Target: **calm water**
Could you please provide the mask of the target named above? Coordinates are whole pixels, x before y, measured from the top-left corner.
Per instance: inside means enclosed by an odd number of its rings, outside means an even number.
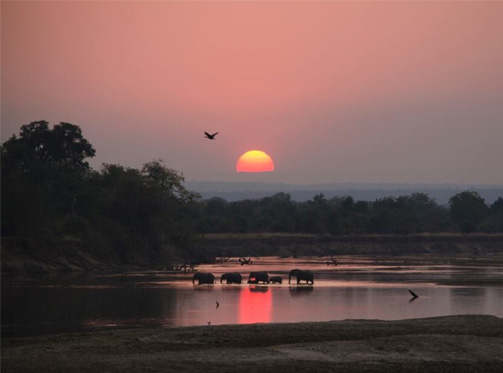
[[[300,260],[272,258],[268,259],[255,259],[253,265],[240,266],[238,262],[200,266],[199,271],[210,271],[219,278],[222,273],[236,271],[247,277],[250,271],[265,270],[271,275],[281,275],[286,281],[281,285],[196,285],[192,285],[190,273],[145,272],[122,274],[101,274],[45,276],[40,278],[2,278],[1,308],[2,314],[2,336],[21,336],[97,329],[151,325],[172,326],[312,321],[351,319],[381,319],[388,320],[460,314],[486,314],[503,317],[503,286],[441,286],[434,283],[443,279],[503,279],[503,268],[486,266],[424,265],[416,266],[405,263],[393,265],[376,264],[372,258],[341,258],[339,266],[328,266],[321,259]],[[315,273],[315,286],[288,285],[287,272],[294,268],[312,269]],[[407,288],[419,294],[419,299],[411,301]]]

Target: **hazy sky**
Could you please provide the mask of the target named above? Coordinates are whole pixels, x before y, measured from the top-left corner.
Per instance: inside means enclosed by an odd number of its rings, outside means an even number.
[[[1,120],[3,141],[31,121],[44,119],[54,124],[63,121],[79,125],[98,153],[92,163],[97,169],[102,162],[136,166],[155,158],[163,158],[168,166],[182,171],[188,180],[238,181],[245,180],[297,183],[350,182],[441,182],[503,184],[503,2],[459,1],[447,2],[376,1],[296,2],[282,1],[222,2],[210,1],[102,2],[1,2]],[[267,152],[275,161],[275,173],[248,174],[234,172],[238,156],[253,148]],[[219,132],[214,142],[204,139],[203,131]]]

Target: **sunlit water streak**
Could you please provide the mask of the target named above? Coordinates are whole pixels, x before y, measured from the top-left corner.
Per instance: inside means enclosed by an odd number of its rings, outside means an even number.
[[[433,264],[421,265],[410,263],[382,264],[371,258],[351,257],[337,266],[327,266],[325,261],[315,258],[298,260],[277,258],[255,259],[252,265],[241,266],[236,261],[222,264],[200,266],[199,271],[213,272],[218,279],[215,285],[192,285],[190,273],[172,273],[157,271],[120,274],[86,274],[45,276],[37,279],[17,278],[5,278],[2,282],[2,333],[4,337],[124,327],[206,325],[279,322],[318,321],[351,319],[379,319],[388,320],[462,314],[487,314],[503,317],[503,286],[440,286],[435,283],[440,280],[503,279],[503,269],[497,266]],[[270,274],[283,276],[283,285],[249,285],[245,282],[250,271],[266,270]],[[315,271],[315,286],[288,284],[288,271],[293,268],[305,268]],[[241,272],[245,278],[242,285],[220,284],[218,280],[223,272]],[[412,289],[421,296],[412,302],[407,289]]]

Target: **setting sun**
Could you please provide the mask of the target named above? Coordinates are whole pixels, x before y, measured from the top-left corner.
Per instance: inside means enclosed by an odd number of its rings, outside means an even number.
[[[238,160],[236,166],[236,172],[265,172],[274,171],[274,164],[272,159],[269,155],[262,151],[256,150],[252,150],[243,154]]]

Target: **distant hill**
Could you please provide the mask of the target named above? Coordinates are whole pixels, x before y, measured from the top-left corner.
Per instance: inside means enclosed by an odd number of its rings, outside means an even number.
[[[187,181],[184,185],[190,190],[200,193],[205,200],[214,197],[223,198],[228,201],[234,201],[246,199],[256,199],[266,197],[281,192],[289,193],[294,201],[305,201],[311,199],[315,194],[322,193],[328,198],[336,196],[351,196],[356,200],[372,201],[376,199],[390,196],[395,197],[412,194],[418,192],[427,194],[441,204],[447,204],[450,197],[457,193],[467,190],[477,191],[490,205],[499,197],[503,197],[503,186],[481,185],[439,184],[398,184],[376,183],[342,183],[305,185],[274,183],[224,182]]]

